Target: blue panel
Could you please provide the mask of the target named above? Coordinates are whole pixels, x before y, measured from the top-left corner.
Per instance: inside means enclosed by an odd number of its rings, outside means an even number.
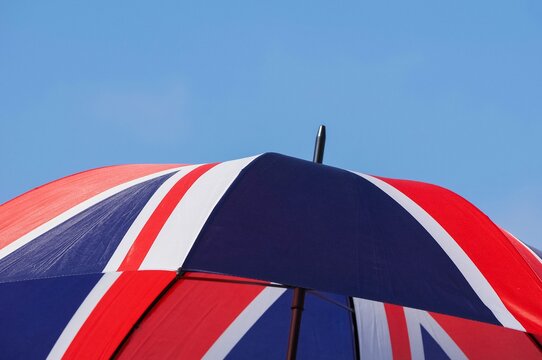
[[[420,325],[421,329],[425,360],[448,360],[450,359],[435,340],[432,337],[424,328],[424,327]]]
[[[353,348],[352,328],[349,312],[335,304],[325,301],[307,293],[301,324],[297,359],[338,359],[354,359]],[[292,291],[289,290],[277,300],[246,334],[228,355],[227,359],[282,359],[286,358],[291,311]],[[346,305],[345,297],[325,294],[330,298]]]
[[[369,182],[350,172],[276,154],[265,154],[253,161],[238,177],[209,218],[183,268],[221,273],[271,281],[444,313],[497,324],[496,318],[480,300],[457,268],[431,236],[409,213],[386,194]]]
[[[1,260],[0,261],[0,277],[3,281],[36,278],[38,277],[101,272],[107,263],[130,226],[149,199],[163,182],[173,174],[168,174],[131,187],[93,206],[40,236]]]
[[[98,281],[102,275],[86,275],[84,276],[61,277],[0,284],[0,357],[4,359],[45,359],[66,325],[87,295]]]
[[[354,351],[353,330],[351,317],[351,313],[345,309],[337,305],[316,297],[310,293],[306,295],[305,310],[303,311],[298,352],[298,358],[303,359],[355,359]],[[346,297],[328,294],[323,294],[329,299],[348,307]]]
[[[231,351],[228,355],[226,359],[282,359],[286,358],[289,327],[290,322],[291,291],[287,291],[270,307]]]

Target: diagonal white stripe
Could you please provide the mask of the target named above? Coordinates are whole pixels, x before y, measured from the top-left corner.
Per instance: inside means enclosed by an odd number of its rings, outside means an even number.
[[[175,184],[182,178],[191,171],[200,166],[201,165],[192,165],[190,166],[185,166],[163,183],[152,196],[132,224],[127,232],[122,239],[114,253],[102,272],[117,271],[137,237],[155,210],[163,199]]]
[[[526,331],[519,321],[510,313],[488,281],[465,252],[435,219],[416,203],[404,194],[389,184],[379,179],[365,174],[355,173],[372,183],[383,191],[409,212],[429,233],[446,253],[453,262],[482,301],[490,310],[501,324],[506,327],[523,331]]]
[[[358,334],[360,355],[360,359],[389,360],[393,359],[391,342],[388,324],[384,304],[380,302],[372,301],[358,298],[354,298],[354,304]]]
[[[404,309],[412,357],[412,359],[425,359],[425,358],[421,328],[422,324],[424,328],[433,338],[450,359],[455,360],[467,360],[466,356],[459,347],[441,327],[431,315],[425,311],[417,310],[405,307]]]
[[[99,302],[122,273],[106,273],[102,277],[87,296],[67,325],[53,347],[47,358],[48,359],[61,359],[71,343],[91,313]]]
[[[140,270],[176,270],[181,266],[205,223],[218,202],[239,174],[248,164],[257,157],[250,157],[243,159],[225,162],[217,165],[201,176],[189,189],[174,210],[158,235],[141,265]]]
[[[61,214],[26,234],[0,250],[0,259],[1,259],[38,237],[76,215],[83,211],[100,202],[130,187],[158,177],[164,175],[177,171],[183,167],[178,167],[151,174],[119,185],[109,189],[67,210]]]
[[[206,360],[217,359],[224,359],[235,346],[257,321],[287,289],[267,287],[246,307],[213,344],[202,358]]]

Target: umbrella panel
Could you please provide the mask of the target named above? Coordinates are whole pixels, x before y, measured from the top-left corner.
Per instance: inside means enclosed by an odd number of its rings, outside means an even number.
[[[150,312],[133,333],[119,353],[119,359],[147,358],[196,359],[204,358],[211,359],[229,358],[234,359],[278,359],[286,356],[292,296],[292,290],[283,288],[258,286],[235,283],[223,283],[223,279],[238,280],[242,279],[207,274],[207,279],[213,279],[221,282],[190,280],[191,273],[186,280],[181,278]],[[354,339],[350,312],[345,309],[347,302],[346,297],[327,294],[333,302],[327,301],[308,292],[306,300],[298,353],[298,359],[354,359]]]
[[[141,322],[118,353],[120,359],[134,358],[233,359],[282,359],[286,354],[292,295],[291,289],[244,284],[248,279],[217,275],[187,273],[166,293]],[[354,299],[356,317],[354,330],[346,296],[308,291],[302,321],[298,354],[298,359],[356,359],[356,345],[363,359],[433,359],[441,357],[454,359],[541,359],[542,352],[525,333],[470,320],[361,299]],[[235,281],[240,283],[230,283],[222,281]]]

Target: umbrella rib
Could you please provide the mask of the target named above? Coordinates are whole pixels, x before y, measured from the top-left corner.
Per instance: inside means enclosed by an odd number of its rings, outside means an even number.
[[[273,287],[277,288],[292,289],[296,287],[292,286],[274,283],[268,283],[259,281],[241,280],[225,279],[202,277],[190,275],[182,278],[182,280],[204,281],[213,282],[232,283],[237,284],[254,285],[256,286]],[[307,293],[308,292],[321,299],[328,302],[340,307],[349,312],[354,313],[353,307],[344,305],[326,296],[315,290],[307,289]]]
[[[192,276],[182,278],[184,280],[207,281],[212,282],[233,283],[238,284],[242,284],[259,286],[270,287],[289,289],[293,287],[289,286],[280,284],[260,282],[261,281],[239,280],[225,279],[211,278],[194,276],[190,275]]]
[[[354,299],[352,296],[348,296],[348,303],[352,310],[351,314],[352,335],[353,335],[354,357],[356,360],[360,360],[361,356],[360,351],[360,344],[359,337],[357,320],[355,308]]]
[[[325,301],[342,308],[343,309],[349,312],[354,313],[354,309],[352,307],[344,305],[339,302],[334,300],[315,290],[311,290],[307,289],[307,292]]]

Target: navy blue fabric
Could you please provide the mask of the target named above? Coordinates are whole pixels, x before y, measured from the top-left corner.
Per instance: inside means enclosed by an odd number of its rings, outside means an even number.
[[[52,276],[101,272],[107,263],[130,226],[149,199],[163,182],[173,174],[168,174],[131,187],[102,201],[47,232],[0,260],[0,281],[7,281]]]
[[[311,294],[307,294],[301,323],[297,359],[354,359],[352,327],[350,317],[350,312],[336,305],[318,298]],[[291,311],[292,291],[288,289],[262,316],[232,350],[228,355],[226,359],[284,359],[286,355]],[[329,298],[346,305],[346,297],[326,294]]]
[[[440,346],[426,330],[423,326],[420,325],[421,328],[422,340],[424,351],[424,356],[425,360],[448,360],[450,359],[442,349]]]
[[[82,302],[98,281],[102,275],[101,274],[61,277],[6,283],[0,284],[0,359],[45,359],[65,327]]]
[[[305,307],[303,312],[300,333],[298,352],[298,358],[303,359],[355,359],[354,349],[353,330],[351,315],[349,311],[337,305],[317,297],[315,295],[308,293],[305,300]],[[346,297],[342,296],[325,293],[323,295],[332,300],[345,306],[348,306]]]
[[[251,328],[246,334],[229,353],[226,359],[284,359],[286,356],[290,319],[291,291],[287,291],[273,304]]]
[[[428,310],[498,324],[497,319],[481,301],[454,264],[429,234],[407,211],[374,185],[359,176],[346,171],[276,154],[263,154],[242,171],[210,216],[183,266],[184,270],[200,270],[259,279]]]

